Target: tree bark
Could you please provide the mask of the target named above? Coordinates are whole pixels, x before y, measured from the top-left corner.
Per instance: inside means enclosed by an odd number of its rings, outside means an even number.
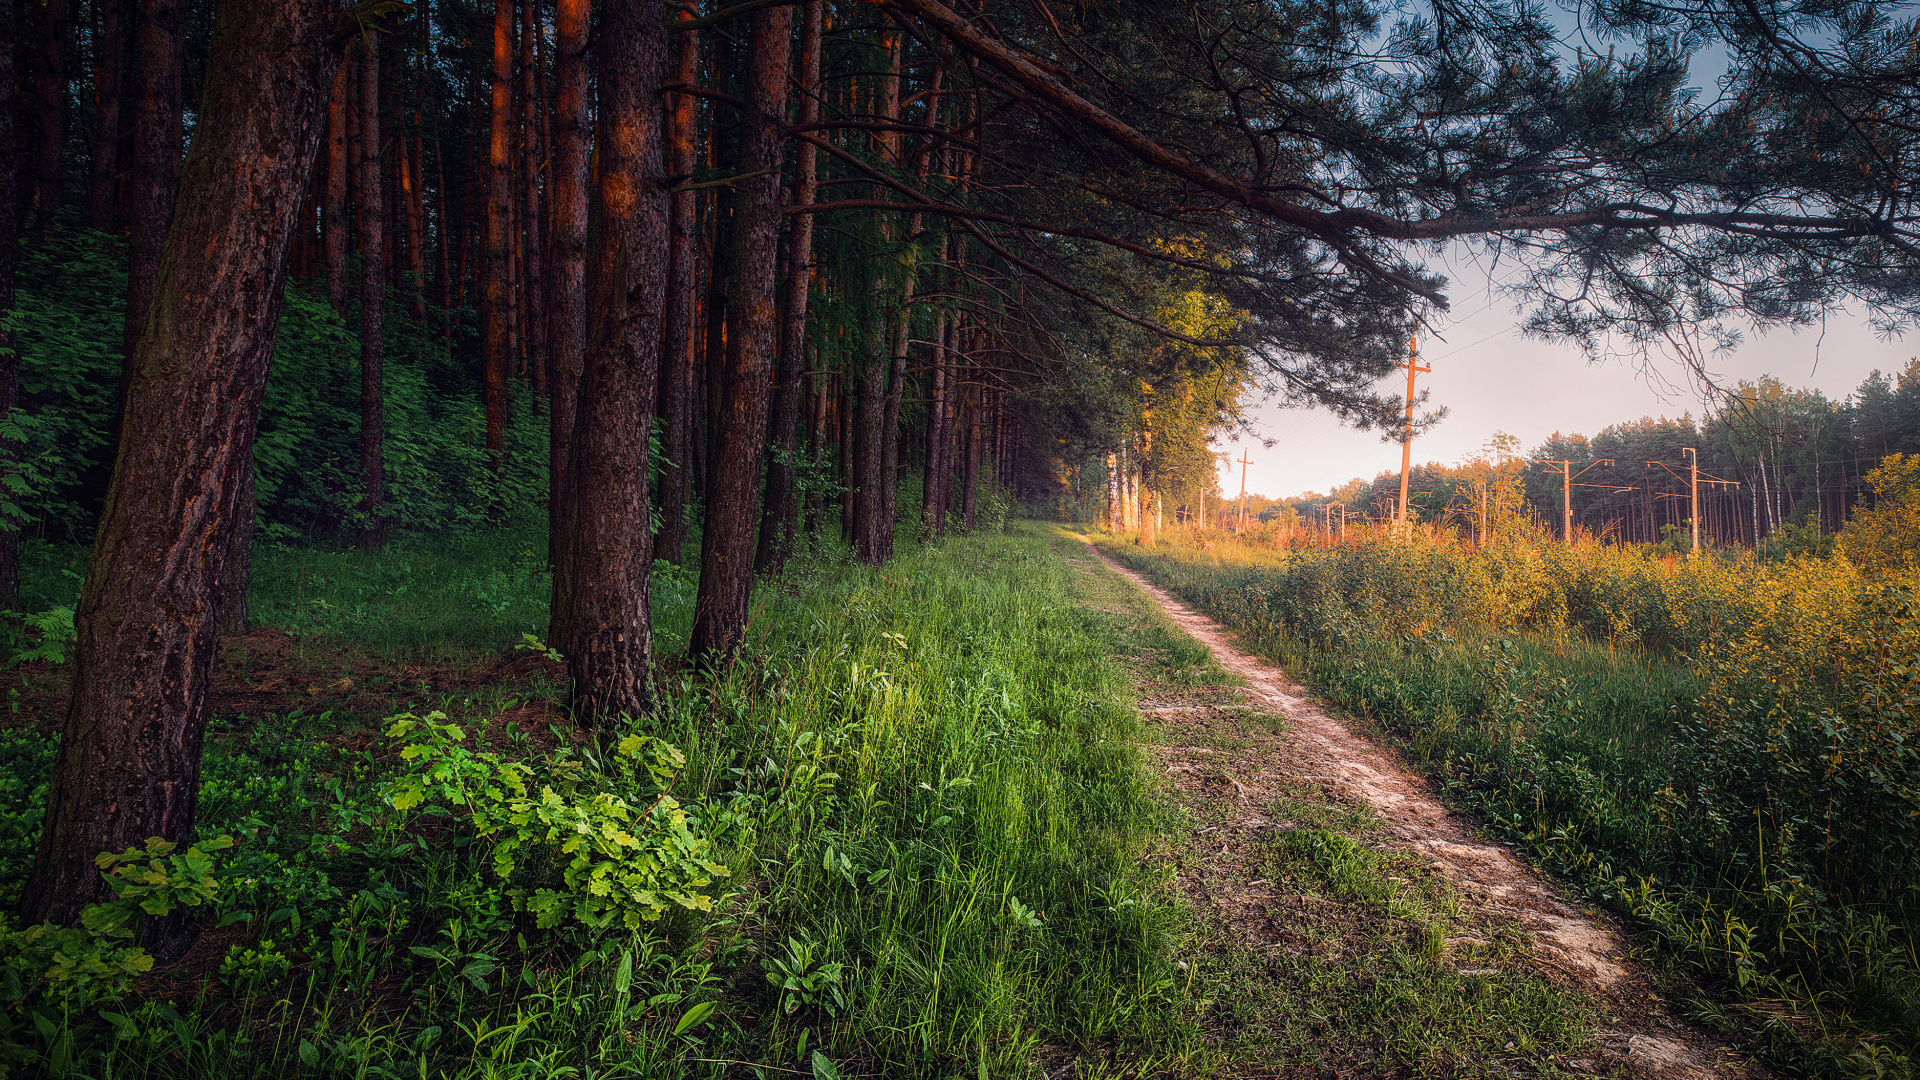
[[[33,183],[29,193],[30,231],[36,237],[43,237],[51,227],[60,201],[62,164],[67,117],[66,94],[68,39],[72,29],[68,0],[39,0],[29,75],[33,96],[33,108],[27,112],[36,124],[32,149]]]
[[[410,301],[410,312],[415,322],[424,322],[426,317],[425,296],[425,230],[423,196],[423,140],[416,136],[400,140],[400,181],[404,203],[407,244],[407,280],[405,285]]]
[[[520,288],[526,316],[522,323],[532,401],[541,402],[546,392],[547,374],[546,316],[545,312],[543,219],[540,174],[546,163],[541,147],[535,39],[539,36],[536,0],[523,0],[520,33],[521,87],[521,190],[522,250]]]
[[[660,410],[663,421],[663,466],[660,487],[662,524],[657,541],[658,557],[679,566],[690,531],[687,505],[691,497],[693,457],[695,335],[699,213],[697,192],[681,191],[670,195],[669,272],[666,300]],[[696,170],[697,100],[692,94],[673,94],[669,99],[670,176],[686,178]],[[675,84],[693,84],[698,75],[699,35],[696,30],[677,33]],[[693,13],[681,8],[680,20],[691,21]]]
[[[125,430],[76,615],[74,681],[40,846],[20,907],[24,922],[73,922],[105,889],[93,857],[161,837],[183,844],[191,839],[219,596],[279,317],[291,229],[322,135],[321,113],[336,51],[328,44],[337,16],[330,0],[290,0],[273,6],[230,0],[221,5],[193,152],[184,166],[174,229],[162,264],[149,320],[133,354]]]
[[[241,494],[234,517],[234,525],[222,576],[218,637],[243,636],[247,631],[251,560],[257,513],[254,464],[250,453],[244,462]]]
[[[965,532],[972,533],[976,527],[979,458],[982,438],[982,388],[976,384],[968,389],[966,442],[963,457],[962,515]]]
[[[890,354],[890,380],[882,422],[882,479],[878,563],[885,563],[893,554],[897,527],[898,509],[897,503],[902,451],[900,416],[907,376],[908,347],[912,314],[913,279],[909,277],[893,331]]]
[[[577,398],[586,344],[587,316],[585,286],[589,147],[586,52],[588,44],[589,0],[558,0],[555,11],[555,66],[554,165],[552,181],[552,269],[548,307],[550,356],[549,385],[549,559],[554,573],[548,643],[567,652],[565,612],[570,601],[572,570],[566,537],[567,509],[572,500],[570,455],[577,413]]]
[[[940,481],[945,465],[944,459],[948,434],[946,423],[946,402],[949,395],[947,378],[948,362],[946,346],[947,322],[944,310],[937,310],[935,317],[935,330],[931,369],[928,376],[929,388],[921,514],[923,539],[937,539],[944,531],[944,507]]]
[[[387,273],[384,252],[386,224],[381,162],[379,34],[363,33],[359,35],[358,100],[359,131],[356,192],[361,256],[360,336],[361,402],[359,453],[361,496],[356,543],[362,549],[376,549],[384,542],[383,389],[384,340],[383,325]]]
[[[608,0],[602,13],[598,197],[600,225],[591,258],[592,288],[598,296],[582,378],[572,456],[573,490],[568,523],[573,572],[584,587],[571,589],[567,653],[573,684],[575,719],[584,726],[606,728],[621,716],[640,716],[651,707],[652,643],[647,601],[652,553],[647,456],[661,339],[660,314],[666,280],[668,207],[662,179],[664,115],[658,91],[665,73],[668,29],[661,6],[646,0]]]
[[[336,67],[327,109],[328,117],[326,175],[326,190],[323,225],[326,254],[326,295],[336,311],[345,312],[347,262],[349,249],[347,211],[349,177],[348,136],[348,102],[353,63],[351,58]]]
[[[180,162],[180,129],[184,7],[182,0],[140,0],[136,29],[132,163],[129,194],[130,220],[129,263],[124,348],[129,358],[144,329],[146,312],[152,299],[172,215]]]
[[[483,343],[483,383],[487,452],[497,481],[505,468],[508,382],[513,361],[511,331],[513,299],[509,294],[511,239],[510,235],[509,121],[511,116],[513,47],[513,0],[496,0],[491,77],[491,101],[486,210],[486,278],[484,286]],[[496,493],[491,512],[496,518],[505,512]]]
[[[128,53],[130,0],[99,0],[94,35],[95,126],[89,175],[88,208],[91,228],[103,232],[115,232],[118,227],[119,152],[123,134],[122,105]]]
[[[771,433],[772,452],[768,464],[764,512],[756,560],[757,571],[778,575],[791,552],[798,514],[796,495],[797,438],[801,409],[812,258],[813,214],[794,214],[789,237],[787,296]],[[802,32],[799,125],[817,123],[820,114],[821,54],[825,0],[808,0]],[[797,146],[793,206],[810,207],[817,198],[817,161],[815,145],[802,141]]]
[[[701,573],[689,653],[704,660],[733,653],[744,639],[753,577],[754,527],[759,517],[762,461],[765,451],[777,320],[776,283],[781,205],[780,173],[791,50],[792,8],[785,6],[761,9],[752,15],[738,169],[741,174],[764,173],[736,182],[729,298],[730,326],[713,472],[703,529]]]
[[[18,249],[18,199],[20,161],[15,111],[8,102],[0,102],[0,421],[9,416],[18,403],[19,356],[10,326],[16,288]],[[20,521],[0,519],[0,610],[19,610]],[[0,42],[0,89],[14,86],[14,47]],[[0,469],[12,469],[19,456],[19,446],[11,440],[0,440]],[[0,28],[17,26],[15,0],[0,0]]]
[[[885,321],[877,321],[870,329],[868,348],[860,381],[856,423],[857,428],[852,487],[854,525],[853,542],[855,559],[872,565],[880,565],[886,558],[881,533],[883,525],[884,439],[883,430],[886,407],[891,338]]]

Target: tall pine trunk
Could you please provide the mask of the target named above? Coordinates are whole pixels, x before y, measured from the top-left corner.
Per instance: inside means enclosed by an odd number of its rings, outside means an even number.
[[[662,361],[660,406],[663,423],[663,464],[660,488],[661,527],[658,537],[658,556],[679,566],[690,531],[688,504],[692,494],[693,454],[696,293],[698,259],[698,194],[690,189],[670,195],[669,264]],[[683,187],[696,169],[696,97],[682,93],[669,96],[669,172]],[[676,33],[676,68],[672,82],[693,85],[698,75],[699,35],[694,30]],[[694,14],[681,8],[680,20],[690,22]]]
[[[361,255],[360,337],[361,401],[359,456],[361,495],[356,543],[363,549],[378,548],[384,541],[383,428],[384,297],[388,278],[384,250],[386,225],[381,170],[380,67],[378,34],[362,33],[359,60],[359,129],[356,195]]]
[[[789,239],[787,295],[772,424],[764,511],[755,568],[761,572],[779,574],[792,549],[797,519],[797,436],[803,404],[802,387],[805,365],[809,293],[813,252],[813,215],[804,210],[815,202],[817,187],[817,150],[810,142],[797,143],[793,206],[801,212],[793,215]],[[820,115],[821,53],[825,0],[808,0],[802,34],[799,125],[816,123]]]
[[[512,0],[496,0],[491,76],[490,138],[488,143],[483,338],[483,388],[488,456],[497,482],[505,468],[508,382],[513,364],[511,330],[513,300],[509,293],[511,240],[510,231],[509,121],[511,116],[514,13]],[[491,512],[496,517],[504,512],[496,496]]]
[[[520,92],[522,114],[521,193],[523,248],[520,286],[526,314],[523,334],[533,401],[540,402],[546,390],[548,360],[547,355],[544,278],[543,208],[540,175],[546,164],[540,133],[539,98],[537,87],[540,77],[536,63],[536,39],[540,36],[537,2],[523,0],[520,36],[521,83]]]
[[[15,109],[0,106],[0,420],[4,420],[18,404],[19,356],[10,326],[16,288],[18,248],[17,242],[19,171],[18,137]],[[0,610],[18,610],[21,535],[18,521],[0,518]],[[0,43],[0,88],[14,85],[14,48]],[[19,457],[19,448],[12,440],[0,440],[0,469],[12,470]],[[17,26],[15,0],[0,0],[0,26]]]
[[[326,139],[326,186],[323,223],[326,266],[326,292],[329,302],[336,310],[344,313],[347,293],[346,281],[350,226],[347,217],[350,166],[348,150],[348,109],[352,61],[340,63],[334,74],[327,110],[328,124]]]
[[[52,225],[61,197],[61,178],[67,121],[67,62],[71,24],[69,0],[37,0],[39,18],[31,30],[33,41],[29,74],[32,96],[32,109],[24,111],[34,124],[32,151],[33,182],[29,190],[30,230],[35,237],[44,236]]]
[[[132,356],[126,426],[75,619],[74,680],[39,849],[20,907],[24,921],[75,923],[82,909],[106,891],[93,857],[160,837],[183,844],[192,838],[204,725],[225,559],[232,538],[280,311],[290,236],[323,130],[322,109],[336,51],[329,43],[337,14],[329,0],[291,0],[273,5],[227,0],[219,13],[193,151],[187,161],[151,316]]]
[[[620,716],[639,716],[651,706],[652,644],[647,598],[652,555],[647,458],[661,338],[660,314],[666,281],[668,200],[662,185],[664,115],[658,90],[664,77],[668,33],[661,6],[648,0],[608,0],[601,22],[598,220],[591,265],[594,302],[571,457],[573,497],[568,508],[567,534],[576,586],[569,594],[567,653],[573,684],[575,719],[586,727],[608,727]]]
[[[566,536],[567,508],[572,501],[570,456],[577,411],[577,395],[586,345],[587,314],[585,284],[589,147],[586,55],[590,0],[558,0],[555,11],[555,71],[554,162],[552,182],[552,267],[549,304],[549,558],[554,575],[548,642],[566,651],[565,612],[569,604],[572,570]]]
[[[130,0],[98,0],[94,33],[95,129],[93,135],[88,191],[88,211],[91,227],[104,233],[118,230],[119,151],[123,136],[122,103],[129,41],[128,26],[132,5]]]
[[[777,318],[776,285],[780,207],[780,172],[791,45],[792,8],[781,6],[755,12],[750,30],[738,170],[743,175],[762,173],[736,182],[728,311],[730,323],[714,462],[703,527],[701,575],[689,648],[693,656],[706,658],[732,653],[744,639],[753,574],[754,527],[759,517],[762,457],[765,452]]]
[[[181,83],[184,52],[182,39],[184,0],[140,0],[136,29],[132,163],[129,194],[130,222],[129,262],[124,347],[129,358],[145,327],[146,313],[154,292],[172,213],[180,162],[179,127],[182,108]]]

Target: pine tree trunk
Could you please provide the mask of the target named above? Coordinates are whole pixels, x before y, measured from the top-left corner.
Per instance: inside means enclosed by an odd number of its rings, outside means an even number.
[[[526,316],[523,335],[533,402],[542,402],[546,392],[548,359],[547,355],[544,274],[543,210],[539,175],[547,163],[541,148],[535,39],[539,36],[537,4],[531,0],[523,0],[520,36],[521,84],[521,195],[523,254],[521,262],[521,288]]]
[[[573,498],[569,508],[567,536],[575,579],[592,587],[574,589],[566,618],[576,720],[586,727],[609,728],[619,716],[640,716],[651,706],[652,646],[647,599],[652,556],[647,455],[661,341],[660,311],[666,284],[668,204],[661,185],[664,117],[658,90],[664,77],[668,33],[660,6],[640,0],[607,0],[601,24],[598,221],[591,267],[597,300],[583,372],[571,458]]]
[[[32,29],[33,43],[28,74],[32,93],[32,108],[22,112],[34,121],[34,139],[30,150],[34,179],[29,190],[30,232],[36,238],[45,236],[52,225],[61,197],[61,176],[67,116],[66,100],[67,60],[71,22],[68,0],[37,0],[38,16]]]
[[[353,62],[350,57],[336,68],[327,107],[328,125],[326,140],[326,189],[323,224],[326,255],[326,291],[329,302],[336,310],[344,313],[346,302],[346,281],[350,226],[347,217],[350,163],[348,152],[348,111]]]
[[[854,519],[853,545],[855,558],[871,565],[880,565],[885,559],[881,536],[884,501],[882,493],[885,442],[883,428],[886,412],[887,380],[891,367],[889,352],[891,341],[885,321],[877,321],[869,330],[869,341],[859,388],[852,484]]]
[[[949,395],[947,379],[948,361],[946,346],[947,323],[944,310],[937,310],[932,361],[929,379],[928,409],[922,499],[922,534],[925,539],[935,539],[942,535],[944,527],[944,506],[941,500],[940,476],[945,467],[944,456],[946,448],[946,402]]]
[[[569,605],[572,571],[566,537],[567,508],[571,502],[571,448],[577,413],[577,396],[585,352],[587,318],[585,284],[589,147],[588,132],[586,51],[588,43],[589,0],[558,0],[555,11],[555,67],[554,166],[552,180],[552,268],[549,304],[549,558],[554,574],[548,643],[565,652],[567,648],[565,613]]]
[[[251,561],[257,514],[254,462],[250,454],[242,464],[243,474],[241,493],[234,517],[234,524],[222,576],[218,637],[242,637],[247,631]]]
[[[791,551],[799,513],[796,496],[798,436],[805,364],[809,296],[813,253],[813,214],[804,212],[793,215],[789,238],[787,292],[770,445],[765,504],[756,563],[758,572],[780,574]],[[802,34],[798,124],[818,122],[824,11],[824,0],[808,0]],[[817,188],[817,149],[810,143],[797,143],[793,206],[800,208],[814,205]]]
[[[146,310],[154,294],[161,256],[171,221],[180,163],[179,126],[182,108],[181,87],[184,9],[182,0],[140,0],[136,29],[132,159],[129,186],[130,228],[128,290],[123,346],[128,357],[145,327]]]
[[[679,566],[690,531],[688,508],[693,476],[694,376],[699,213],[697,192],[687,190],[670,195],[669,264],[662,362],[660,411],[664,422],[662,453],[665,458],[660,485],[662,524],[657,540],[658,557]],[[670,159],[666,169],[684,185],[696,169],[697,101],[692,94],[674,94],[668,98]],[[672,82],[691,85],[698,76],[699,34],[690,30],[675,34],[676,69]],[[694,14],[682,8],[679,19],[690,22]]]
[[[982,388],[976,384],[969,389],[966,443],[964,450],[962,508],[964,528],[967,533],[975,532],[976,525],[979,461],[982,437]]]
[[[95,126],[89,175],[88,208],[91,227],[102,232],[117,232],[119,151],[123,133],[122,104],[129,36],[128,27],[131,4],[128,0],[98,0],[94,33]]]
[[[0,106],[0,419],[5,419],[18,404],[20,362],[10,321],[16,290],[18,247],[16,208],[18,204],[20,157],[18,150],[19,136],[14,109]],[[16,521],[0,519],[0,610],[19,610],[19,576],[21,535]],[[14,86],[14,47],[0,42],[0,87]],[[10,440],[0,441],[0,469],[12,469],[19,458],[19,447]],[[15,0],[0,0],[0,26],[17,26]]]
[[[406,226],[408,266],[406,287],[410,300],[410,313],[415,321],[423,323],[426,317],[425,296],[425,239],[422,168],[423,164],[423,139],[417,137],[402,139],[401,174]]]
[[[781,206],[780,172],[791,48],[792,7],[780,6],[754,12],[750,31],[738,168],[740,174],[765,173],[736,182],[728,311],[731,319],[714,466],[703,527],[701,572],[689,649],[693,657],[708,659],[733,653],[744,639],[753,574],[754,530],[760,516],[761,466],[766,447],[777,321],[776,284]]]
[[[174,243],[163,261],[150,320],[133,353],[125,431],[75,618],[74,682],[37,859],[21,900],[23,921],[72,923],[105,889],[93,857],[161,837],[183,844],[191,838],[221,588],[280,311],[290,233],[321,138],[326,85],[337,57],[329,42],[337,14],[328,0],[291,0],[273,5],[227,0],[220,13],[195,143],[180,182]]]
[[[361,255],[360,335],[361,405],[359,448],[361,498],[356,543],[362,549],[378,548],[384,541],[383,430],[384,299],[387,281],[384,251],[386,225],[383,197],[381,159],[379,34],[366,33],[359,36],[358,90],[359,130],[356,197]]]
[[[900,416],[905,391],[912,310],[911,304],[913,284],[910,277],[897,315],[891,342],[889,384],[882,421],[883,446],[882,451],[880,529],[877,535],[879,556],[876,562],[883,563],[891,558],[894,549],[898,515],[898,492],[902,452]]]
[[[486,215],[486,266],[483,313],[483,388],[488,456],[497,481],[505,469],[508,382],[513,362],[511,328],[513,300],[510,294],[510,151],[511,83],[513,52],[513,0],[496,0],[494,29]],[[496,493],[492,513],[496,518],[505,512]]]

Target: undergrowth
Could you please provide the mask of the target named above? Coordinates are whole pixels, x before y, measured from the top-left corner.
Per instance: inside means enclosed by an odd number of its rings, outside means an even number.
[[[1388,728],[1465,805],[1604,903],[1631,915],[1711,993],[1695,1004],[1702,1016],[1742,1026],[1780,1066],[1838,1076],[1911,1076],[1920,1046],[1920,726],[1920,590],[1910,574],[1869,575],[1841,558],[1675,560],[1593,547],[1511,547],[1477,554],[1453,543],[1368,538],[1340,547],[1209,551],[1174,538],[1149,551],[1113,537],[1100,547],[1243,634],[1249,645],[1292,669],[1339,708]]]
[[[196,852],[124,852],[145,885],[94,921],[114,932],[72,931],[58,941],[10,924],[0,942],[0,1053],[16,1075],[147,1077],[348,1076],[719,1076],[785,1069],[817,1075],[983,1076],[1032,1073],[1039,1059],[1071,1054],[1092,1070],[1157,1071],[1191,1052],[1191,1010],[1170,956],[1171,911],[1140,862],[1153,822],[1130,743],[1136,721],[1103,640],[1067,599],[1066,569],[1038,535],[961,537],[908,553],[878,572],[813,553],[758,596],[748,652],[717,681],[697,684],[664,667],[659,708],[596,745],[529,729],[498,708],[430,700],[375,731],[318,715],[279,715],[215,728],[208,741]],[[529,555],[454,574],[455,555],[400,551],[362,563],[305,553],[262,568],[258,616],[304,634],[357,634],[399,651],[430,639],[462,606],[511,641],[542,581]],[[0,745],[0,872],[17,888],[32,850],[52,740],[21,726]],[[146,916],[132,908],[172,895],[192,896],[199,936],[185,957],[143,967],[116,932]],[[669,649],[693,599],[675,571],[654,594]]]

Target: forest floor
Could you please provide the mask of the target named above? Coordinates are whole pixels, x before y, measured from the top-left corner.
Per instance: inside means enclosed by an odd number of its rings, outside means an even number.
[[[1383,749],[1314,703],[1282,670],[1234,646],[1224,629],[1088,546],[1074,561],[1084,575],[1126,579],[1105,589],[1107,610],[1139,615],[1145,605],[1202,645],[1223,679],[1155,679],[1155,665],[1130,664],[1153,742],[1145,747],[1185,820],[1160,856],[1173,867],[1172,885],[1193,909],[1200,928],[1196,949],[1220,982],[1209,1032],[1226,1057],[1294,1076],[1310,1064],[1330,1075],[1368,1074],[1385,1066],[1426,1075],[1604,1075],[1667,1078],[1765,1076],[1764,1070],[1674,1011],[1614,918],[1570,901],[1562,889],[1442,805],[1428,784]]]

